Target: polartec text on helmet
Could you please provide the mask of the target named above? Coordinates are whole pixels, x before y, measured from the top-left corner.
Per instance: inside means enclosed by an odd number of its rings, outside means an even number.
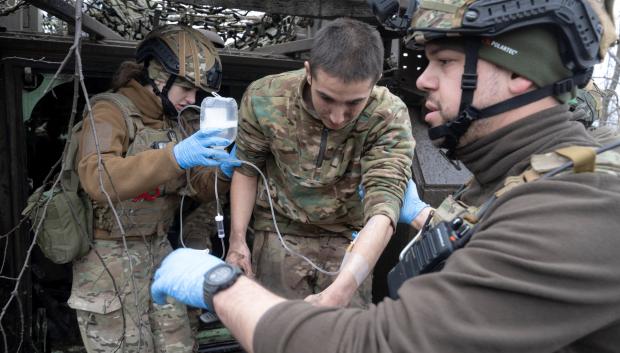
[[[516,55],[520,52],[519,51],[504,44],[502,44],[494,40],[490,40],[490,43],[488,40],[486,44],[487,44],[508,54],[512,56]]]

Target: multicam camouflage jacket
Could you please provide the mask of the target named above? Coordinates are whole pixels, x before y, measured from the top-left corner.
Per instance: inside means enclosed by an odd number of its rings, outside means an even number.
[[[358,117],[339,130],[329,130],[303,100],[303,90],[306,84],[304,69],[263,78],[253,83],[246,91],[241,104],[237,147],[238,158],[252,163],[265,172],[279,227],[283,233],[301,235],[330,235],[334,233],[349,235],[354,230],[359,230],[371,216],[382,214],[389,217],[395,227],[407,181],[410,177],[414,142],[407,108],[403,102],[383,87],[374,87],[367,105]],[[254,229],[274,231],[263,181],[259,177]],[[253,168],[244,164],[238,171],[250,176],[258,175]],[[361,184],[366,196],[361,201],[357,191]]]

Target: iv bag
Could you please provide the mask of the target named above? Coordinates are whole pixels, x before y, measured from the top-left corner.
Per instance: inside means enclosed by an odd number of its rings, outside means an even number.
[[[216,136],[227,139],[232,142],[236,139],[238,121],[237,104],[235,100],[232,98],[218,96],[214,97],[208,97],[204,98],[201,104],[200,115],[200,130],[222,129],[222,132]]]

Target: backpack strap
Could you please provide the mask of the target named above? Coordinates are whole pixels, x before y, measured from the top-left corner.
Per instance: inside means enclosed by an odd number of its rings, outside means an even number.
[[[133,141],[138,131],[144,128],[141,113],[129,98],[119,93],[108,92],[104,92],[95,95],[88,100],[93,107],[97,102],[102,101],[112,102],[121,112],[126,124],[129,143]],[[77,155],[83,122],[87,117],[87,112],[84,112],[82,121],[75,124],[71,131],[71,138],[68,146],[63,156],[61,175],[61,182],[64,189],[70,191],[77,191],[79,187],[79,177],[77,173],[77,163],[76,159]]]
[[[142,121],[142,115],[133,102],[127,97],[119,93],[107,92],[103,92],[90,98],[91,105],[103,100],[104,101],[112,102],[121,111],[122,115],[126,122],[128,138],[130,142],[134,139],[137,132],[145,127]]]
[[[61,174],[61,180],[62,188],[68,191],[78,192],[79,184],[79,177],[76,171],[76,160],[79,144],[80,134],[83,124],[83,120],[74,125],[71,131],[71,137],[68,146],[63,155]]]

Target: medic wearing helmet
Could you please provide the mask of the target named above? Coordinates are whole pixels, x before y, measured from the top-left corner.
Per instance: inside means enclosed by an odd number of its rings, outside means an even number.
[[[213,147],[229,145],[230,141],[216,137],[217,131],[198,132],[188,137],[189,127],[179,116],[184,107],[195,104],[197,91],[216,92],[221,85],[221,63],[214,45],[198,30],[179,25],[168,25],[152,31],[138,47],[137,62],[124,62],[114,77],[111,91],[91,97],[92,115],[85,114],[78,155],[80,183],[92,200],[94,219],[94,246],[87,255],[73,262],[73,284],[69,305],[77,311],[78,323],[87,352],[192,352],[194,344],[185,306],[173,301],[156,305],[151,302],[148,292],[154,270],[171,248],[167,238],[167,231],[183,193],[211,201],[214,191],[214,173],[218,172],[220,194],[225,192],[235,163],[226,151]]]
[[[419,251],[413,255],[407,250],[395,270],[409,278],[398,283],[394,300],[388,299],[366,310],[318,308],[299,301],[287,301],[272,294],[245,277],[226,272],[214,257],[207,260],[190,251],[178,251],[165,259],[152,287],[153,299],[159,302],[168,294],[185,302],[203,295],[206,307],[216,312],[249,352],[615,352],[620,346],[620,257],[616,255],[620,245],[620,155],[612,150],[602,152],[580,122],[573,121],[566,100],[573,96],[575,88],[586,83],[593,65],[600,62],[616,36],[609,15],[612,2],[548,0],[429,0],[411,1],[407,45],[422,45],[430,62],[416,83],[427,95],[425,121],[431,125],[431,138],[452,157],[462,161],[473,173],[472,181],[440,205],[412,248]],[[205,283],[200,290],[179,290],[177,283]],[[434,234],[439,241],[422,248],[415,246]],[[199,265],[201,269],[187,274],[184,267]],[[449,243],[451,248],[435,261]],[[377,0],[376,8],[387,1]]]

